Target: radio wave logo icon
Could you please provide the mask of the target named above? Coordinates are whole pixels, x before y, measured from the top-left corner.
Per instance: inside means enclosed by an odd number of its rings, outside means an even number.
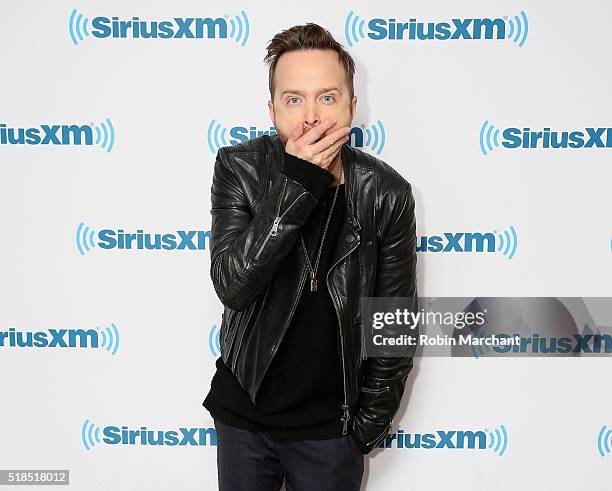
[[[214,357],[218,357],[221,351],[220,348],[220,329],[214,323],[209,333],[209,348],[211,352]]]
[[[229,144],[226,138],[227,128],[223,126],[214,119],[212,119],[208,126],[207,136],[209,147],[212,153],[216,154],[220,147],[229,145]]]
[[[487,155],[500,145],[499,140],[499,129],[492,124],[490,124],[488,120],[485,120],[480,130],[480,135],[479,139],[481,152],[486,156]]]
[[[93,239],[96,232],[88,226],[82,222],[77,226],[76,235],[76,242],[77,248],[81,255],[85,255],[85,253],[91,250],[96,247],[96,245]]]
[[[518,44],[519,47],[523,47],[528,35],[529,25],[527,17],[524,11],[521,11],[519,15],[514,16],[514,18],[509,18],[506,16],[504,16],[508,24],[507,39],[510,39],[513,43]]]
[[[232,38],[243,47],[244,47],[248,39],[250,31],[250,26],[248,18],[243,9],[240,13],[241,17],[239,15],[235,15],[233,19],[229,19],[230,26],[230,32],[229,37]],[[227,15],[223,16],[227,19],[230,17]]]
[[[80,42],[84,40],[85,37],[89,37],[89,33],[87,25],[89,21],[89,19],[81,14],[74,8],[70,15],[69,20],[69,33],[72,41],[75,46]]]
[[[505,452],[507,447],[508,439],[508,435],[505,427],[503,424],[491,431],[485,428],[484,432],[487,432],[489,441],[488,448],[501,457]]]
[[[518,242],[517,234],[515,228],[511,224],[509,229],[505,230],[501,233],[495,231],[498,236],[498,245],[497,252],[500,252],[510,260],[514,257],[517,248]]]
[[[366,140],[365,145],[378,155],[380,155],[384,147],[385,143],[385,130],[383,125],[381,121],[377,119],[376,123],[365,129],[366,136]]]
[[[119,347],[119,333],[117,328],[115,324],[111,323],[110,327],[108,327],[101,329],[96,326],[96,330],[99,331],[99,336],[101,337],[101,341],[99,345],[101,349],[104,349],[109,352],[114,356],[117,352]]]
[[[345,37],[350,48],[351,47],[365,37],[364,30],[365,20],[362,19],[351,10],[349,12],[345,21]]]
[[[597,436],[597,445],[598,451],[601,457],[605,457],[606,455],[611,453],[612,441],[612,429],[608,429],[605,424],[603,425]]]
[[[95,144],[98,145],[108,153],[110,153],[114,145],[115,139],[115,132],[114,127],[110,119],[106,118],[107,119],[103,121],[98,125],[91,125],[95,131],[96,135],[96,139]]]
[[[95,445],[101,443],[100,436],[100,427],[96,425],[88,419],[86,419],[82,426],[81,432],[81,436],[83,444],[87,450],[91,450]]]

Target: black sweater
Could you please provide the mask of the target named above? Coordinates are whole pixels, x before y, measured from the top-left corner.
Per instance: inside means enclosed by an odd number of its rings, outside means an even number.
[[[269,366],[258,393],[255,405],[220,356],[216,361],[217,370],[211,382],[211,389],[202,404],[215,417],[229,424],[243,428],[265,430],[274,438],[279,440],[335,438],[342,435],[342,423],[343,383],[338,320],[325,279],[342,226],[346,204],[343,182],[340,187],[325,239],[317,271],[317,292],[310,293],[310,276],[307,277],[297,307],[280,345]],[[308,251],[313,268],[336,187],[329,187],[335,178],[331,173],[313,164],[285,152],[283,173],[309,190],[319,201],[302,229],[305,242],[312,244],[308,237],[318,236],[316,249]],[[292,259],[297,251],[293,250],[288,253],[280,268],[298,271]],[[298,237],[294,247],[303,255],[302,240]],[[280,269],[272,280],[282,274]],[[292,292],[287,292],[288,302]]]

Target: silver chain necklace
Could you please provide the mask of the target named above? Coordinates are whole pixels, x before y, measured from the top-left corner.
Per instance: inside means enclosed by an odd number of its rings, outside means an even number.
[[[335,205],[336,200],[340,186],[340,182],[342,179],[343,171],[342,160],[340,156],[340,163],[341,169],[339,179],[339,183],[335,191],[330,211],[326,222],[318,252],[314,269],[312,266],[306,247],[302,233],[300,231],[302,246],[310,273],[310,292],[317,292],[317,280],[316,275],[323,245],[328,227]]]

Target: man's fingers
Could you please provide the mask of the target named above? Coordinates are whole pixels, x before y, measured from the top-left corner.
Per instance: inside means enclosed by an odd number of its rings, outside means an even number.
[[[324,134],[328,131],[337,123],[334,119],[329,119],[307,131],[303,123],[298,123],[287,140],[291,147],[290,152],[299,157],[321,166],[323,162],[333,159],[340,148],[348,139],[349,127],[343,127],[337,128],[329,134]]]
[[[338,141],[342,141],[346,135],[350,132],[350,128],[346,127],[341,127],[343,128],[339,128],[330,134],[323,138],[322,138],[316,143],[311,146],[311,151],[315,154],[321,153],[334,144]]]
[[[336,120],[331,119],[323,121],[320,125],[314,127],[304,134],[301,139],[300,143],[304,145],[309,145],[313,143],[319,139],[323,134],[323,133],[336,124]]]
[[[342,145],[348,140],[348,136],[345,136],[333,144],[328,148],[322,151],[320,154],[321,159],[324,161],[331,157],[333,158]]]

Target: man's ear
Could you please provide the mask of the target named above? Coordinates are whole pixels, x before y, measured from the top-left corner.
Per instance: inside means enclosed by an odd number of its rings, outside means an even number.
[[[268,106],[270,117],[274,126],[275,123],[275,118],[273,102],[270,99],[268,102]]]
[[[351,103],[351,120],[353,119],[356,113],[357,97],[355,96],[353,96]]]

